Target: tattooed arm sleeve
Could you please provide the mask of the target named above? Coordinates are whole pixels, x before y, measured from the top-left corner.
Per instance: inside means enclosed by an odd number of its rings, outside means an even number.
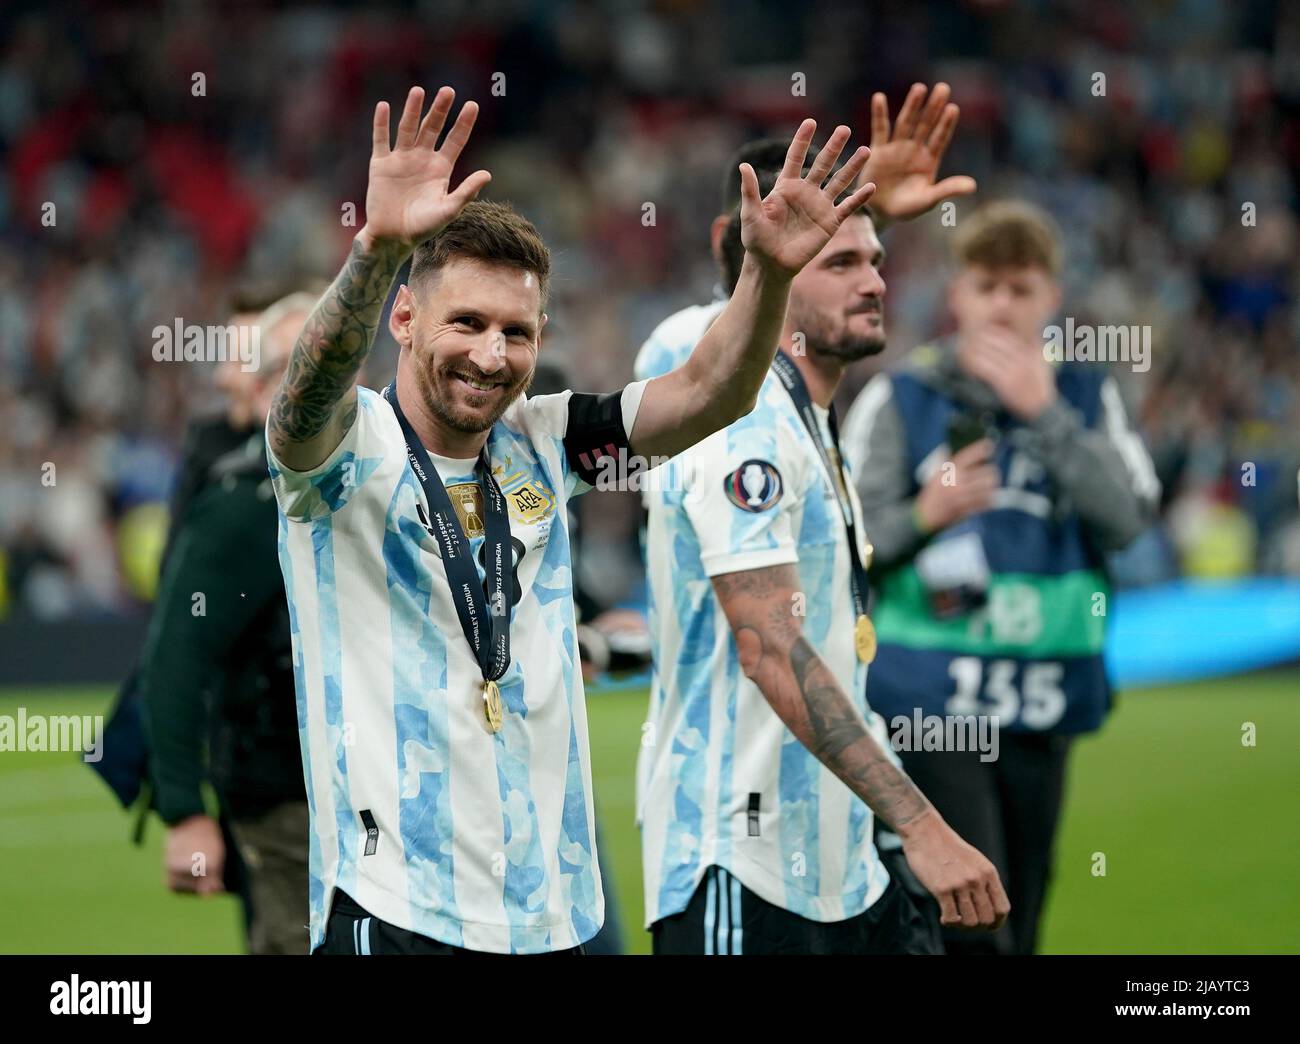
[[[392,282],[410,250],[371,244],[358,235],[343,268],[308,319],[294,347],[284,377],[273,402],[267,429],[272,451],[281,465],[296,471],[307,471],[326,460],[355,421],[357,408],[356,377],[370,349]]]
[[[901,829],[932,808],[906,774],[893,765],[868,731],[867,723],[802,633],[799,619],[793,611],[799,583],[796,566],[786,564],[713,576],[712,583],[733,632],[742,669],[757,686],[782,721],[806,747],[892,828]]]

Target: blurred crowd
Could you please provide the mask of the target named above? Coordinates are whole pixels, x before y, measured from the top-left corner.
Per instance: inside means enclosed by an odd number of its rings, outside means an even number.
[[[816,2],[515,2],[281,9],[271,4],[5,7],[0,27],[0,617],[134,612],[148,601],[185,419],[216,404],[212,364],[155,361],[155,325],[225,323],[240,288],[332,277],[361,221],[374,101],[400,102],[409,84],[451,84],[483,109],[461,171],[491,169],[490,198],[508,199],[537,224],[556,256],[556,280],[542,356],[567,367],[573,387],[609,390],[630,379],[635,349],[662,317],[715,292],[707,235],[729,154],[745,139],[791,129],[803,114],[850,125],[866,141],[870,92],[885,90],[895,110],[912,81],[949,81],[963,117],[942,173],[974,174],[981,192],[956,204],[956,220],[980,199],[1021,195],[1047,206],[1066,234],[1066,313],[1080,323],[1150,326],[1150,370],[1116,369],[1165,483],[1163,521],[1117,565],[1126,580],[1300,572],[1297,472],[1300,455],[1300,279],[1295,172],[1300,169],[1300,9],[1295,4],[1204,0],[847,5]],[[886,233],[890,350],[848,381],[847,398],[880,366],[946,329],[942,275],[952,224],[940,211]],[[637,585],[636,497],[604,494],[598,512],[585,505],[583,569],[613,602]],[[383,332],[366,383],[386,381],[394,348]]]

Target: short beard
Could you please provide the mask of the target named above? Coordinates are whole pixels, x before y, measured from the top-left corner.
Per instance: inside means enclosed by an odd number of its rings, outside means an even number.
[[[881,353],[886,347],[885,332],[863,336],[847,333],[847,328],[837,336],[832,335],[826,322],[814,313],[806,313],[791,303],[795,329],[804,335],[807,348],[812,354],[829,357],[848,363]]]
[[[491,376],[483,374],[475,366],[446,367],[435,372],[431,364],[421,373],[422,379],[419,383],[420,392],[428,413],[452,430],[466,434],[476,434],[490,430],[507,410],[531,385],[535,370],[530,372],[526,378],[507,390],[501,401],[485,419],[475,415],[467,415],[455,410],[450,403],[432,393],[439,378],[452,381],[454,372],[466,369],[475,379],[490,380]]]

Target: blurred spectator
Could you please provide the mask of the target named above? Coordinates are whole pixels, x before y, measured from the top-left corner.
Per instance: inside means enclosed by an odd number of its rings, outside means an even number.
[[[947,167],[978,177],[981,197],[1022,196],[1048,208],[1067,232],[1067,298],[1080,322],[1151,325],[1151,370],[1119,373],[1166,488],[1166,519],[1186,519],[1139,543],[1129,577],[1300,570],[1295,474],[1300,466],[1300,290],[1294,172],[1300,168],[1300,7],[1183,0],[1161,6],[972,2],[847,11],[841,4],[574,3],[451,5],[310,9],[241,4],[237,18],[192,5],[58,10],[9,5],[0,20],[0,614],[45,616],[131,611],[151,595],[146,561],[162,522],[137,508],[166,502],[185,418],[211,399],[214,364],[155,361],[153,327],[217,322],[236,282],[333,271],[361,221],[371,99],[399,99],[411,83],[451,83],[484,106],[466,170],[485,165],[495,174],[489,195],[512,200],[554,245],[558,266],[549,336],[592,390],[629,380],[634,349],[663,315],[707,296],[714,277],[698,234],[713,212],[717,169],[740,141],[791,127],[802,114],[849,123],[865,141],[869,92],[886,89],[895,105],[911,81],[947,79],[964,112]],[[940,212],[887,236],[892,351],[932,338],[942,282],[935,275],[953,227]],[[624,588],[636,581],[635,499],[616,506],[607,496],[587,504],[590,561]],[[842,391],[845,406],[869,375],[867,366]]]

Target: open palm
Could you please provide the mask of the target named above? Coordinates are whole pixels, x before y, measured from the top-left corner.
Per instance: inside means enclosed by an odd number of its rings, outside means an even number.
[[[871,180],[878,187],[871,206],[875,212],[891,220],[906,220],[923,214],[945,198],[973,193],[976,189],[976,181],[967,175],[952,176],[936,182],[936,175],[952,137],[960,114],[958,106],[948,102],[951,90],[946,83],[938,83],[930,93],[923,84],[917,83],[909,91],[891,133],[887,99],[883,93],[875,93],[871,102],[872,122],[871,156],[862,173],[863,182]]]
[[[423,88],[413,87],[409,93],[397,128],[396,143],[390,147],[389,108],[385,101],[376,106],[373,128],[373,145],[366,201],[366,227],[377,240],[396,242],[412,247],[436,234],[454,219],[491,178],[489,172],[481,170],[468,175],[454,192],[448,190],[453,168],[472,131],[479,107],[472,101],[465,103],[440,149],[436,145],[454,100],[454,90],[444,86],[438,91],[427,115],[420,119],[424,96]]]
[[[850,186],[866,163],[870,150],[861,146],[842,167],[826,180],[850,135],[849,127],[839,126],[816,157],[805,177],[800,172],[817,125],[809,118],[802,123],[791,144],[781,173],[767,197],[760,198],[757,177],[750,164],[741,165],[741,238],[746,251],[766,268],[793,277],[824,248],[842,222],[870,199],[875,186],[865,184],[838,204],[835,199]]]

